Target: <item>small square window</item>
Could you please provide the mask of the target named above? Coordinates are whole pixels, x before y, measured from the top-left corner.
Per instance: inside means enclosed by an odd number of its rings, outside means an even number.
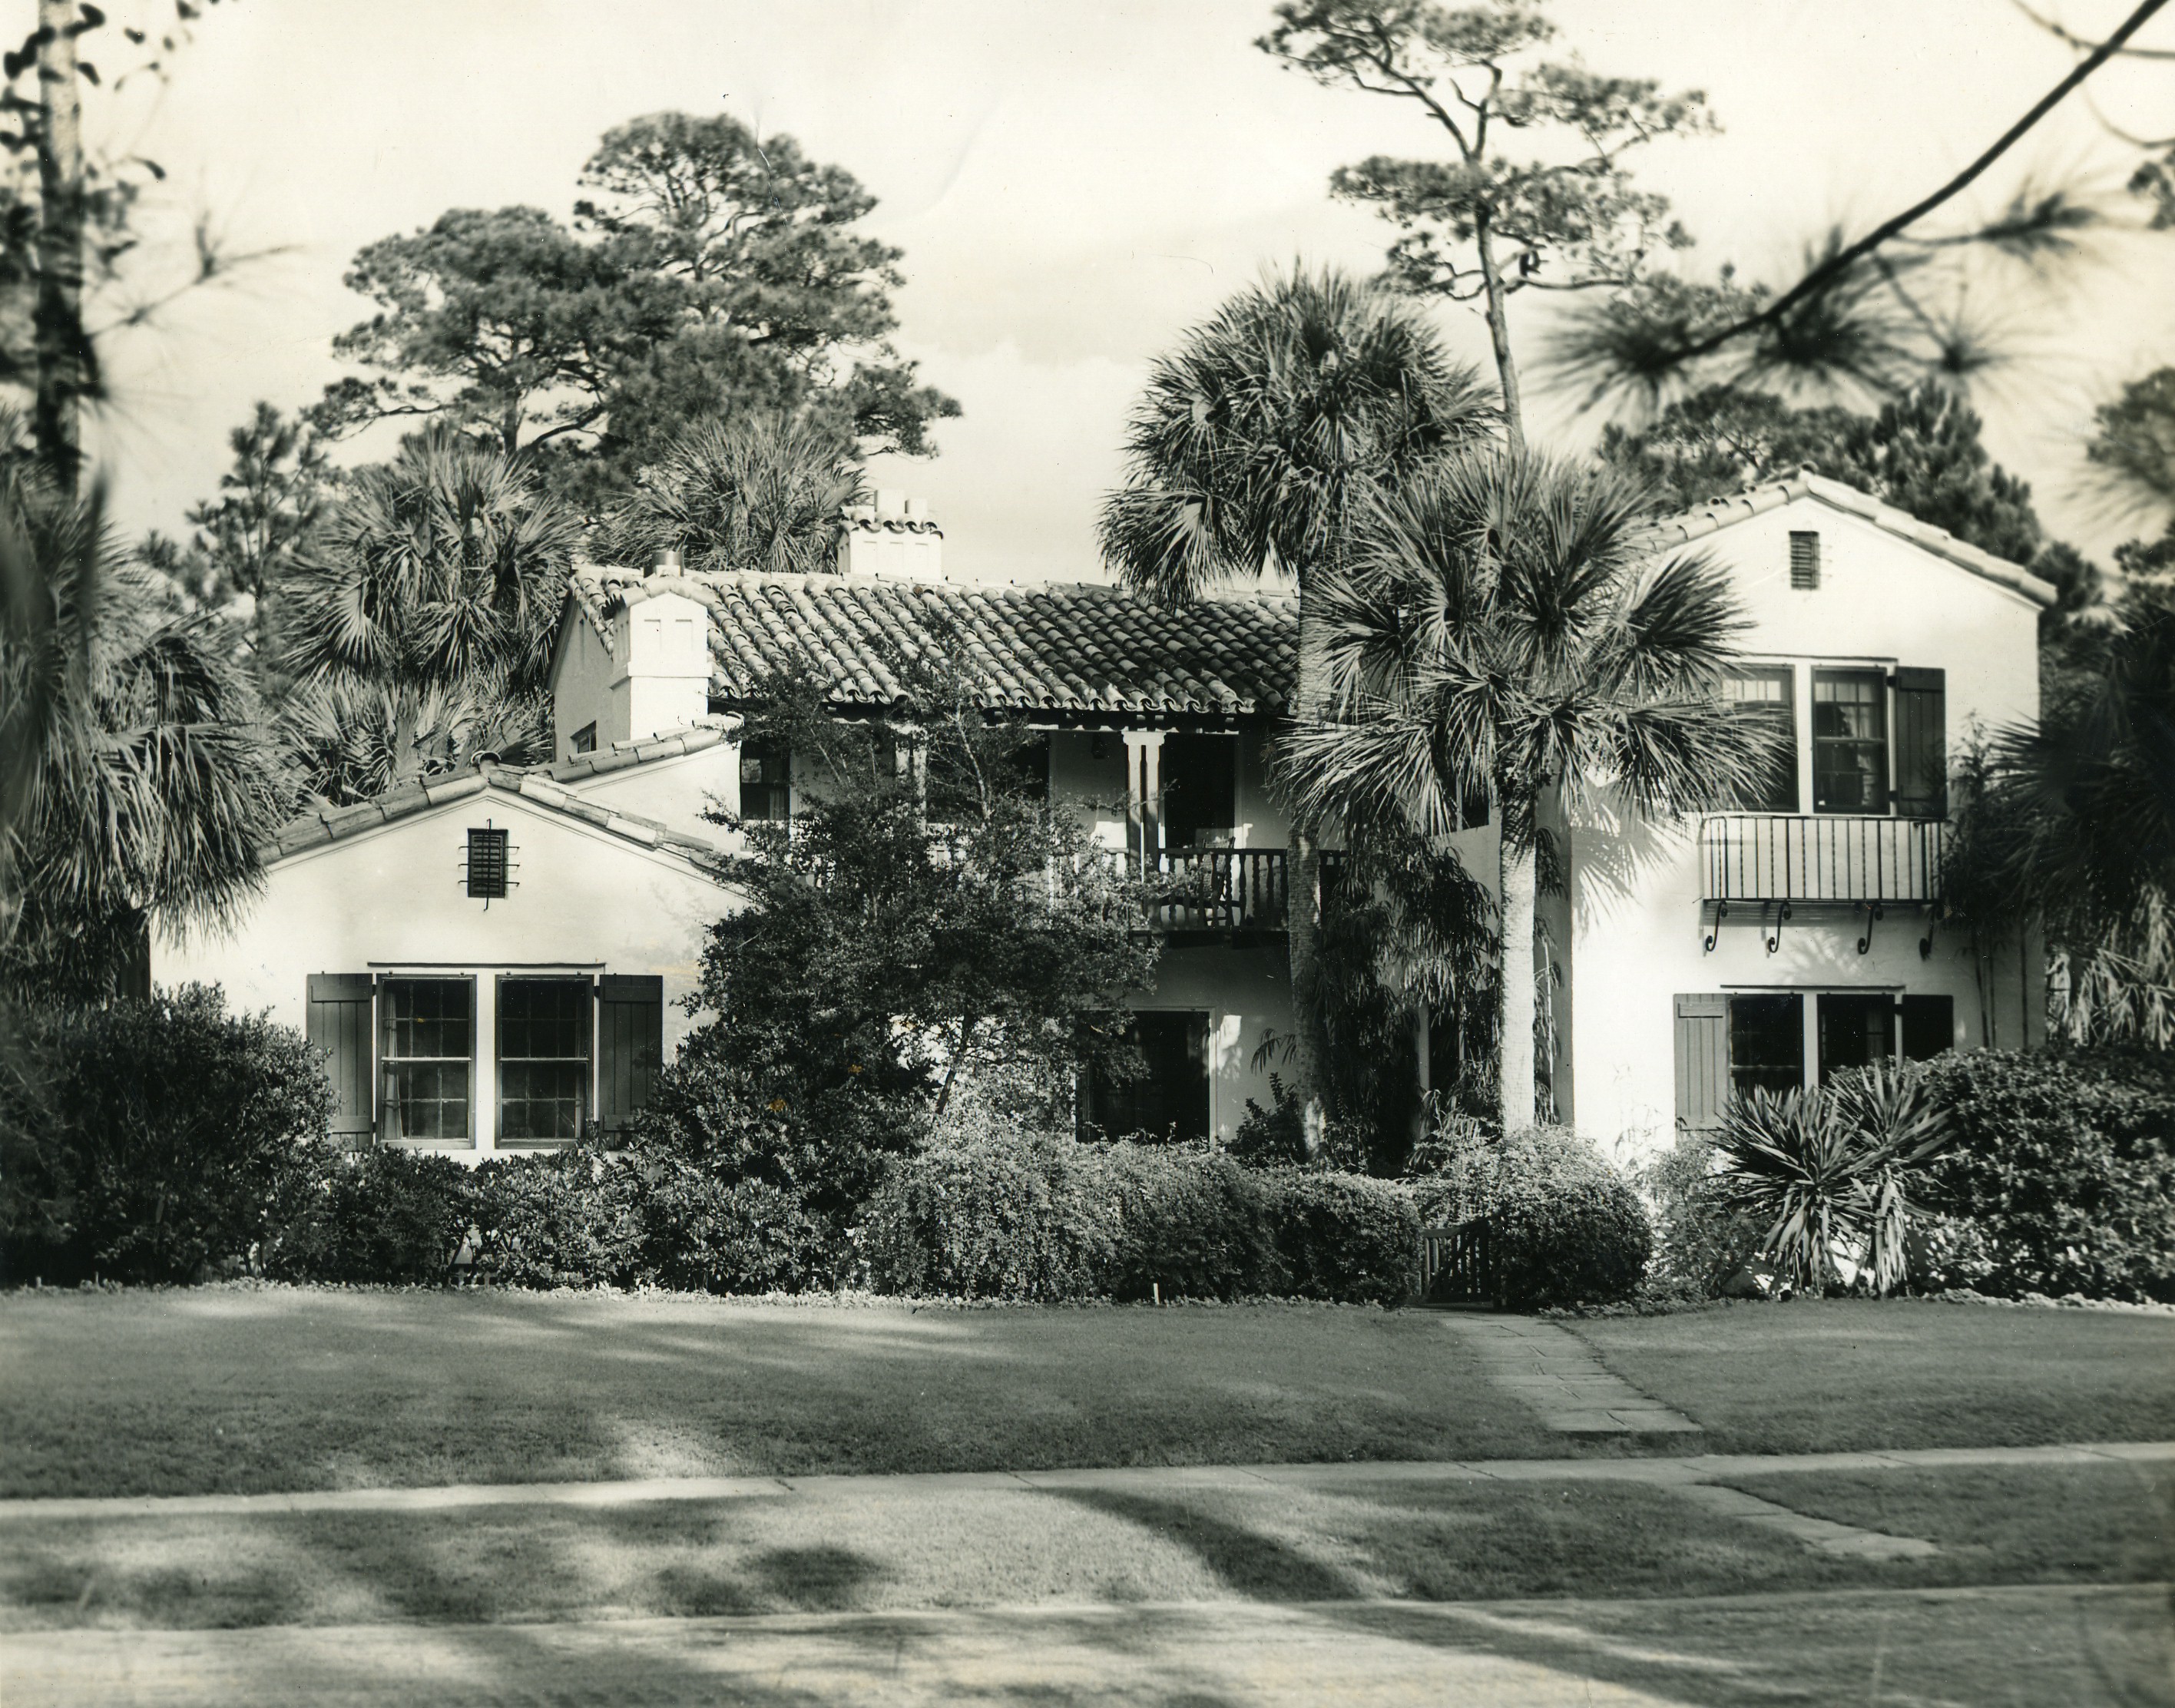
[[[1792,531],[1789,536],[1790,553],[1790,585],[1793,590],[1818,590],[1821,582],[1820,535],[1815,531]]]
[[[502,829],[484,828],[469,830],[466,881],[466,893],[470,898],[497,899],[505,897],[507,892],[508,859],[507,832]]]
[[[569,756],[585,755],[595,751],[597,744],[595,723],[592,721],[573,733],[569,738]]]

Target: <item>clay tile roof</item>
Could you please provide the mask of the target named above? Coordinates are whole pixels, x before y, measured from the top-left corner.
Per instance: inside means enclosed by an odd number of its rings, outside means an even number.
[[[1225,718],[1281,715],[1296,686],[1297,602],[1287,596],[1244,594],[1206,599],[1180,609],[1164,608],[1111,586],[1082,583],[995,586],[913,583],[833,574],[694,573],[661,579],[587,566],[570,577],[569,595],[586,619],[608,637],[612,610],[666,590],[694,598],[709,610],[713,699],[730,705],[747,697],[762,676],[787,670],[818,674],[834,704],[874,707],[898,697],[901,688],[888,660],[943,644],[977,683],[983,705],[993,711],[1024,714],[1093,715],[1134,713]]]
[[[366,803],[343,809],[324,809],[306,813],[283,826],[255,850],[259,865],[268,865],[289,856],[344,839],[431,808],[497,790],[518,796],[545,810],[583,821],[642,847],[668,849],[700,865],[718,858],[721,850],[702,839],[677,832],[655,821],[592,805],[551,781],[544,769],[488,764],[479,770],[408,782]],[[689,731],[688,747],[713,744],[719,731]],[[709,738],[697,744],[696,735]]]
[[[2014,562],[1999,558],[1857,488],[1807,470],[1787,478],[1713,500],[1693,510],[1654,522],[1649,530],[1657,550],[1666,550],[1718,532],[1733,524],[1809,496],[1907,540],[1933,554],[2020,594],[2043,606],[2051,606],[2058,594],[2052,585]]]

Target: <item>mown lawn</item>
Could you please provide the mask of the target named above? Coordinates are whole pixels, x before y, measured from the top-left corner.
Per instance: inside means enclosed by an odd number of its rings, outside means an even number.
[[[167,1494],[756,1472],[878,1472],[1534,1455],[1561,1450],[1516,1402],[1488,1385],[1462,1342],[1433,1314],[1301,1307],[970,1310],[475,1293],[211,1289],[99,1295],[17,1293],[0,1299],[0,1495]]]
[[[1701,1423],[1707,1450],[1747,1453],[2175,1440],[2175,1317],[2070,1309],[2015,1309],[1925,1302],[1833,1299],[1739,1306],[1657,1317],[1579,1320],[1570,1325],[1617,1375]]]

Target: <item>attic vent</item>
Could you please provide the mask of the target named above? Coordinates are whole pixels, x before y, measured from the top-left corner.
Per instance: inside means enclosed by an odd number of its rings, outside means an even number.
[[[1792,531],[1790,534],[1790,585],[1793,590],[1817,590],[1821,583],[1820,535],[1816,531]]]
[[[500,828],[470,828],[468,832],[468,854],[466,872],[466,893],[470,898],[503,899],[507,894],[508,862],[508,832]]]

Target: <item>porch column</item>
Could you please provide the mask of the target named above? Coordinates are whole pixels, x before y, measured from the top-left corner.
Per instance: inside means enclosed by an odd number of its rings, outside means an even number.
[[[1158,870],[1162,846],[1160,814],[1160,752],[1164,734],[1159,730],[1128,730],[1124,733],[1128,777],[1128,850],[1136,869],[1147,875]]]

